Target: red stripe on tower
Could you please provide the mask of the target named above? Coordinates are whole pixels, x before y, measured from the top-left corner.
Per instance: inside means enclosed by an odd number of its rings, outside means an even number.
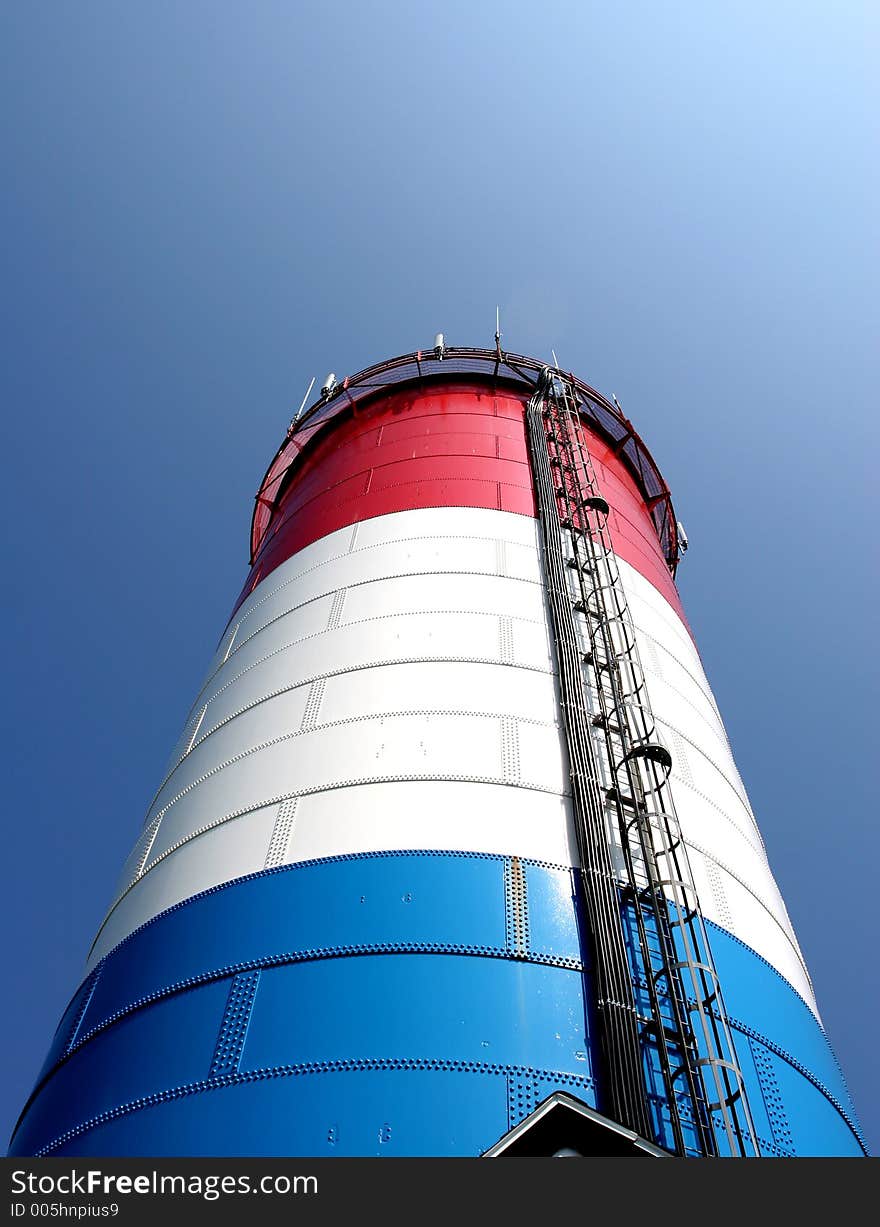
[[[493,391],[486,381],[397,388],[350,407],[313,432],[286,471],[268,505],[268,524],[237,607],[264,578],[305,546],[335,530],[387,513],[432,507],[468,507],[496,509],[534,517],[536,513],[523,419],[528,395],[510,390]],[[649,580],[684,619],[683,612],[647,501],[618,450],[591,431],[588,440],[594,464],[612,510],[609,524],[616,553]]]

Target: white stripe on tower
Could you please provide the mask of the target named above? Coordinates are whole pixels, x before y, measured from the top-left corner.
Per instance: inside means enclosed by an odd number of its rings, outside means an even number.
[[[90,966],[128,933],[160,911],[202,890],[264,867],[271,844],[273,864],[370,851],[409,848],[503,853],[568,865],[576,859],[535,519],[522,515],[480,508],[438,508],[396,512],[362,522],[353,550],[351,528],[341,529],[300,550],[259,585],[235,615],[238,628],[231,652],[224,636],[189,719],[206,709],[191,748],[170,772],[147,813],[149,853],[140,842],[123,872],[118,894],[93,949]],[[278,814],[292,796],[299,798],[290,832],[279,850]]]

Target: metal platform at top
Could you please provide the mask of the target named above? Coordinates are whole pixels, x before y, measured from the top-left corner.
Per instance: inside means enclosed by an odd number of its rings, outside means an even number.
[[[322,394],[295,419],[271,463],[257,493],[251,529],[251,563],[255,559],[271,525],[288,473],[311,439],[331,421],[365,400],[402,385],[477,380],[523,391],[530,398],[547,363],[498,348],[446,347],[439,354],[431,350],[413,352],[378,363],[342,380],[327,394]],[[641,492],[655,526],[668,567],[674,576],[679,554],[677,527],[670,492],[650,452],[620,408],[571,373],[560,371],[579,394],[581,416],[590,429],[608,442],[629,469]]]

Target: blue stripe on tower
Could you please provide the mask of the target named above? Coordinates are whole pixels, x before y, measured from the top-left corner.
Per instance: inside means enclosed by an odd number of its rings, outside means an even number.
[[[158,916],[117,946],[73,998],[43,1078],[12,1143],[14,1154],[479,1154],[555,1088],[596,1104],[588,977],[580,961],[576,876],[570,868],[500,856],[412,851],[336,858],[270,869],[204,893]],[[859,1154],[847,1089],[814,1016],[782,977],[740,942],[713,926],[712,941],[764,1154]],[[71,1019],[79,1022],[71,1047]]]
[[[570,869],[505,856],[415,852],[342,857],[267,870],[195,897],[157,917],[114,948],[67,1012],[80,1020],[75,1045],[55,1048],[52,1065],[13,1142],[16,1153],[413,1153],[474,1154],[487,1147],[551,1090],[564,1088],[594,1104],[586,977],[580,959],[574,875]],[[173,1035],[174,1061],[166,1079],[154,1054],[163,1052]],[[461,1119],[450,1119],[450,1101],[469,1104]],[[531,895],[540,904],[537,924],[529,925]]]

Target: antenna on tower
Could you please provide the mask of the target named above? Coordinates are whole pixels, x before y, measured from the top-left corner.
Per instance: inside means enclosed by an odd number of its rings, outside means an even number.
[[[500,328],[500,307],[496,305],[496,321],[495,340],[496,356],[499,361],[502,357],[501,344],[501,338],[502,334]]]
[[[291,421],[288,431],[289,435],[293,433],[302,415],[310,395],[315,382],[315,377],[312,377],[311,381],[307,389],[299,408]]]
[[[624,416],[622,408],[616,394],[612,393],[612,399],[614,403],[621,415]]]
[[[554,349],[551,349],[552,358],[553,358],[554,365],[557,371],[560,369],[557,357]]]

